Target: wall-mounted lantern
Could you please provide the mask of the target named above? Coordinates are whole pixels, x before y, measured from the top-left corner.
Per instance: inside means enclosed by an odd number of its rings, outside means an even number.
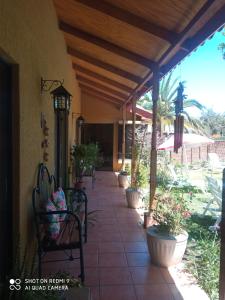
[[[78,127],[80,127],[84,124],[85,120],[82,116],[81,116],[77,118],[76,122]]]
[[[69,113],[71,103],[71,99],[72,95],[63,87],[63,81],[57,80],[43,80],[43,78],[41,78],[41,92],[47,92],[51,90],[54,86],[59,86],[50,92],[53,98],[53,102],[54,110],[57,111],[65,111]]]

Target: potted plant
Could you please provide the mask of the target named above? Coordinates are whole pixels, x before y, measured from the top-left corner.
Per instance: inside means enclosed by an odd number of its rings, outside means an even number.
[[[92,176],[93,170],[94,170],[97,163],[98,163],[98,159],[99,149],[97,144],[81,144],[79,145],[74,145],[72,148],[71,154],[73,163],[75,179],[75,186],[79,188],[81,187],[82,183],[82,179],[85,174],[88,175]]]
[[[187,209],[187,204],[182,195],[178,193],[169,192],[171,193],[165,193],[161,196],[157,195],[158,199],[158,203],[156,211],[153,213],[153,217],[157,224],[153,226],[148,227],[146,232],[149,252],[153,263],[160,266],[167,267],[178,264],[182,259],[187,245],[188,233],[184,230],[185,226],[186,220],[190,215],[189,211]]]
[[[125,165],[125,170],[121,170],[119,174],[118,175],[118,179],[119,187],[127,188],[129,184],[128,176],[130,175],[130,165],[128,164]]]
[[[143,191],[141,190],[147,187],[149,180],[149,171],[147,166],[142,162],[140,162],[136,170],[133,182],[130,187],[129,186],[126,190],[126,197],[129,209],[130,208],[139,208],[140,204],[140,197]]]

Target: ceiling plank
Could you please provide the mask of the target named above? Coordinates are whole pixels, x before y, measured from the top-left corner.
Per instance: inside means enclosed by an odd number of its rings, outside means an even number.
[[[133,90],[129,87],[116,81],[110,79],[106,77],[92,71],[76,64],[74,62],[73,64],[73,68],[77,71],[83,74],[87,75],[91,77],[93,77],[93,79],[96,79],[103,82],[115,87],[128,93],[131,93]]]
[[[104,91],[114,95],[124,100],[126,100],[128,96],[127,95],[115,90],[101,84],[94,81],[88,79],[82,76],[78,75],[77,76],[77,80],[82,83],[85,84],[87,84],[92,86],[96,88],[96,89],[100,89]]]
[[[90,87],[82,83],[79,83],[79,86],[83,89],[85,89],[90,92],[98,94],[98,95],[111,100],[112,101],[113,101],[118,104],[122,104],[124,101],[122,100],[109,95],[96,89],[92,87]]]
[[[67,53],[71,55],[89,63],[93,65],[95,65],[101,68],[125,78],[131,81],[136,83],[140,83],[142,82],[142,78],[140,77],[125,71],[114,66],[104,62],[86,54],[79,51],[70,47],[67,47]]]
[[[120,106],[121,104],[117,102],[113,101],[110,99],[103,97],[97,93],[93,92],[91,92],[87,90],[83,87],[81,87],[81,91],[91,96],[93,96],[99,100],[102,101],[107,102],[113,104],[114,104],[114,106],[118,109],[120,109]]]
[[[85,0],[76,0],[76,1],[93,9],[97,10],[114,18],[118,19],[123,22],[125,22],[144,31],[156,36],[171,43],[172,44],[178,38],[178,34],[174,32],[167,30],[167,29],[157,25],[142,18],[136,15],[125,10],[115,6],[102,0],[101,1]]]
[[[116,54],[127,59],[144,66],[148,68],[151,68],[155,63],[155,62],[140,55],[132,52],[126,49],[107,41],[99,37],[93,35],[82,30],[72,26],[62,21],[59,21],[59,27],[63,32],[67,33],[84,40],[88,42],[96,45],[100,47]]]

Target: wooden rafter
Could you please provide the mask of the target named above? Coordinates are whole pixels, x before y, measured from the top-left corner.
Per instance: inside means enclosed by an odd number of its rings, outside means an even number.
[[[91,92],[89,93],[94,93],[100,97],[108,99],[112,101],[113,101],[118,104],[122,104],[123,102],[123,100],[119,99],[109,95],[94,88],[86,85],[82,83],[79,83],[79,85],[81,88],[82,89]]]
[[[206,37],[204,33],[209,33],[209,32],[213,33],[221,26],[225,23],[225,5],[219,10],[215,16],[208,21],[206,25],[197,32],[192,40],[192,49],[190,49],[190,45],[185,45],[184,41],[186,40],[188,35],[192,30],[192,29],[198,21],[207,11],[215,1],[213,0],[208,0],[201,8],[198,12],[185,28],[174,43],[164,52],[158,62],[160,69],[159,74],[160,72],[160,77],[164,76],[168,72],[175,66],[184,58],[195,48],[200,44],[200,41],[205,41]],[[139,91],[142,91],[144,85],[149,85],[150,88],[153,84],[153,73],[151,70],[145,77],[142,81],[142,83],[138,84],[129,98],[126,102],[131,101],[133,95]],[[170,54],[174,52],[174,57]],[[177,49],[177,51],[174,50]]]
[[[77,80],[82,83],[85,84],[92,86],[97,89],[99,89],[109,93],[117,97],[122,99],[123,100],[127,99],[128,96],[125,94],[110,88],[106,86],[91,80],[85,77],[78,75],[77,76]]]
[[[100,47],[116,54],[127,59],[144,66],[150,69],[155,62],[140,55],[132,52],[126,49],[114,44],[99,37],[93,35],[89,33],[77,28],[70,25],[62,21],[59,22],[59,27],[63,32],[67,33],[84,40],[88,42],[96,45]]]
[[[93,78],[108,84],[115,87],[128,93],[131,93],[132,91],[133,90],[129,87],[125,85],[113,80],[99,74],[83,67],[78,65],[74,63],[73,66],[74,69],[80,73],[87,75]]]
[[[76,0],[76,1],[101,12],[119,20],[127,23],[144,31],[156,36],[169,42],[172,43],[177,39],[178,35],[177,33],[167,30],[167,29],[157,25],[142,18],[136,15],[125,10],[115,6],[102,0],[101,1],[85,0]]]
[[[97,66],[110,72],[116,74],[121,77],[126,78],[126,79],[136,83],[140,83],[142,82],[142,78],[140,77],[123,70],[110,64],[104,62],[86,54],[79,51],[70,47],[67,47],[67,53],[71,55],[89,63],[93,65]]]

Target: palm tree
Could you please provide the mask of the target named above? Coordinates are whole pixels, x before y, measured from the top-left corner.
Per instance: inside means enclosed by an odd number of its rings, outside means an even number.
[[[172,80],[172,72],[170,75],[162,80],[160,85],[158,105],[158,116],[157,114],[158,122],[158,129],[160,137],[164,131],[166,126],[173,126],[174,121],[175,117],[175,105],[174,103],[176,99],[177,95],[178,78]],[[197,108],[202,111],[205,107],[196,100],[192,99],[184,99],[183,106],[184,108],[183,114],[185,118],[185,123],[184,125],[187,132],[191,129],[198,132],[202,132],[204,131],[200,121],[190,116],[188,112],[184,109],[192,107]],[[147,109],[152,109],[152,103],[151,98],[149,94],[145,94],[138,103]]]

